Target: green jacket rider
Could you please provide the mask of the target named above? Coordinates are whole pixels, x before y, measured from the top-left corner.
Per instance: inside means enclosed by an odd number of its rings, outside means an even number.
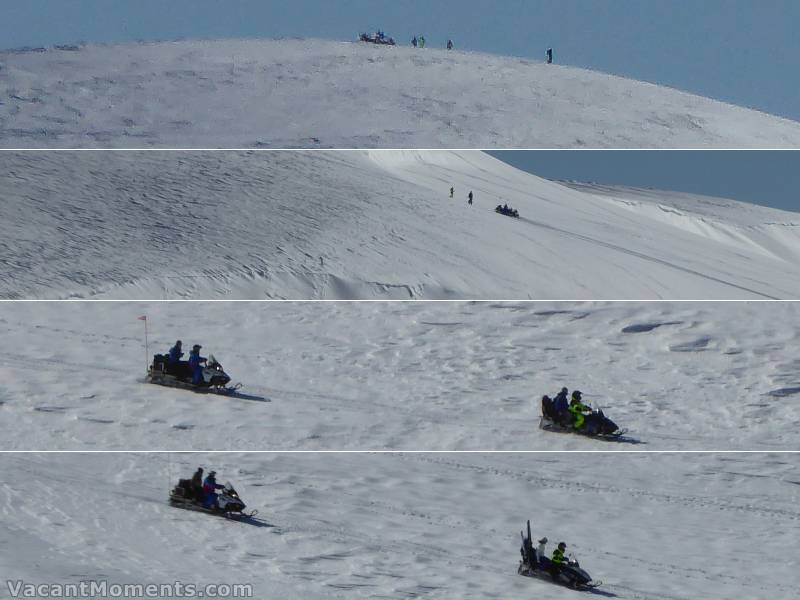
[[[583,426],[585,419],[584,412],[591,412],[591,408],[585,405],[581,401],[581,392],[576,390],[572,394],[571,402],[567,410],[574,416],[574,428],[579,429]]]
[[[564,542],[560,542],[557,547],[553,552],[552,558],[551,560],[553,564],[559,568],[566,564],[567,561],[564,555],[564,550],[565,552],[567,546]]]

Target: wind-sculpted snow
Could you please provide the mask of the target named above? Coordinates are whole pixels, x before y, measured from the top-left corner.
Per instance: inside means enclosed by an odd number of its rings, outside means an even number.
[[[550,549],[562,539],[602,587],[590,595],[623,600],[707,600],[793,598],[797,588],[799,464],[793,455],[542,455],[374,454],[285,455],[245,454],[0,455],[4,484],[0,491],[0,543],[14,551],[3,553],[3,578],[66,583],[100,579],[115,583],[252,584],[255,598],[354,598],[575,599],[581,593],[517,575],[521,529],[530,517],[535,537],[547,535]],[[217,470],[222,481],[231,480],[250,509],[259,510],[258,521],[243,523],[169,507],[166,493],[178,477],[188,477],[198,465]],[[765,550],[764,561],[746,548]]]
[[[800,389],[798,307],[795,303],[263,303],[16,302],[0,304],[0,325],[6,349],[0,359],[1,449],[324,450],[799,450],[797,398]],[[198,342],[221,362],[234,381],[244,383],[239,398],[202,394],[144,383],[145,353],[141,314],[150,317],[149,355],[166,352],[177,338],[187,347]],[[539,430],[540,396],[557,392],[563,386],[583,391],[585,400],[602,409],[640,445],[600,441]]]
[[[7,298],[334,298],[533,299],[584,298],[800,298],[800,219],[796,214],[737,202],[675,193],[557,184],[518,170],[478,151],[250,152],[141,152],[50,152],[0,153],[0,296]],[[493,207],[506,202],[520,211],[520,220],[496,214]],[[466,195],[472,189],[476,204],[467,207]]]
[[[249,147],[424,148],[494,148],[609,147],[615,148],[704,147],[800,147],[800,123],[664,87],[577,68],[478,53],[311,40],[200,40],[106,46],[96,45],[34,51],[7,51],[0,53],[0,145],[7,148],[80,147],[245,148]]]

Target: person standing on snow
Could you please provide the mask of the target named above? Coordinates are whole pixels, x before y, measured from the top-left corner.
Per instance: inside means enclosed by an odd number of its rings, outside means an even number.
[[[471,190],[468,195],[468,205],[472,205],[473,203],[473,193]]]
[[[217,506],[217,498],[216,489],[224,489],[224,486],[216,483],[215,477],[216,473],[215,471],[211,471],[203,483],[202,489],[204,494],[203,504],[204,508],[212,508],[213,506]]]
[[[200,383],[202,379],[202,369],[201,364],[208,360],[204,357],[200,356],[200,349],[203,347],[198,344],[195,344],[190,353],[188,363],[192,373],[192,383],[196,385]]]
[[[454,187],[451,186],[450,191],[450,198],[452,199],[454,196]]]
[[[453,44],[452,40],[448,39],[447,46],[446,45],[448,51],[453,49]]]
[[[425,37],[421,35],[419,37],[419,46],[420,48],[424,48],[425,46]]]
[[[579,429],[584,426],[585,419],[584,412],[591,412],[590,408],[582,403],[581,398],[582,397],[581,392],[576,390],[572,394],[572,398],[568,410],[573,415],[574,421],[573,425],[575,429]]]
[[[553,60],[553,52],[552,48],[548,48],[546,51],[546,60],[547,64],[552,64]]]
[[[414,36],[411,41],[412,46],[415,48],[417,48],[418,43],[417,38],[418,37]]]

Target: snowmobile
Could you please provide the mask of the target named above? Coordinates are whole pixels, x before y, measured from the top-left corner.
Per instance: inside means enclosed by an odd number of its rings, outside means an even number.
[[[518,210],[505,206],[498,205],[495,209],[496,213],[515,218],[519,218],[519,214]]]
[[[222,365],[210,354],[202,371],[202,379],[196,384],[192,382],[192,373],[188,363],[182,362],[175,364],[169,364],[167,355],[155,354],[152,363],[148,368],[147,381],[154,384],[193,390],[199,392],[214,392],[224,394],[232,394],[242,387],[241,384],[227,387],[231,379],[224,370]]]
[[[573,426],[572,415],[568,413],[560,418],[552,411],[552,400],[550,406],[542,405],[542,415],[540,419],[539,428],[543,430],[561,433],[574,433],[585,436],[606,439],[616,439],[627,434],[627,429],[620,429],[612,420],[605,416],[602,410],[593,410],[584,416],[585,420],[583,425],[579,430]]]
[[[392,37],[387,37],[381,32],[377,32],[372,35],[365,33],[361,33],[359,37],[359,41],[369,43],[380,45],[390,45],[392,46],[397,45]]]
[[[568,562],[560,567],[556,567],[548,557],[538,557],[534,550],[531,538],[530,520],[527,520],[527,538],[521,530],[522,545],[520,550],[522,557],[518,569],[518,574],[523,576],[536,578],[579,590],[587,590],[599,587],[603,583],[593,581],[590,575],[581,567],[573,555],[569,556]]]
[[[231,484],[227,482],[217,497],[217,504],[209,508],[203,507],[202,491],[199,495],[193,488],[190,479],[180,479],[178,484],[170,491],[169,500],[171,505],[180,508],[197,511],[229,518],[250,518],[255,516],[258,511],[244,512],[247,507]]]

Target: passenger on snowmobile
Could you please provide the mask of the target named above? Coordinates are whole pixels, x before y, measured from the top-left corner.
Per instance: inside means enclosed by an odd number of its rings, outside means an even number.
[[[545,537],[544,537],[538,541],[539,544],[536,550],[536,557],[538,566],[542,568],[546,568],[549,561],[546,554],[546,545],[549,540]]]
[[[584,412],[591,413],[591,408],[585,405],[581,401],[581,392],[576,390],[572,394],[572,398],[569,405],[568,410],[572,415],[574,420],[573,425],[575,429],[579,429],[584,426],[585,419]]]
[[[211,471],[204,481],[202,489],[204,494],[203,507],[208,508],[217,507],[217,498],[216,489],[223,489],[225,486],[216,483],[215,477],[216,473],[215,471]]]
[[[568,390],[565,386],[561,390],[556,396],[553,401],[553,416],[555,421],[559,423],[563,422],[568,414],[569,402],[567,398]]]
[[[192,383],[196,385],[202,381],[202,369],[201,364],[208,360],[204,357],[200,356],[199,350],[203,347],[198,344],[195,344],[190,352],[188,364],[192,372]]]
[[[201,501],[204,499],[203,486],[203,467],[198,467],[191,480],[191,490],[196,500]]]
[[[181,340],[177,340],[174,346],[169,350],[168,355],[168,364],[173,365],[180,364],[180,359],[184,354],[182,351],[182,344]]]

